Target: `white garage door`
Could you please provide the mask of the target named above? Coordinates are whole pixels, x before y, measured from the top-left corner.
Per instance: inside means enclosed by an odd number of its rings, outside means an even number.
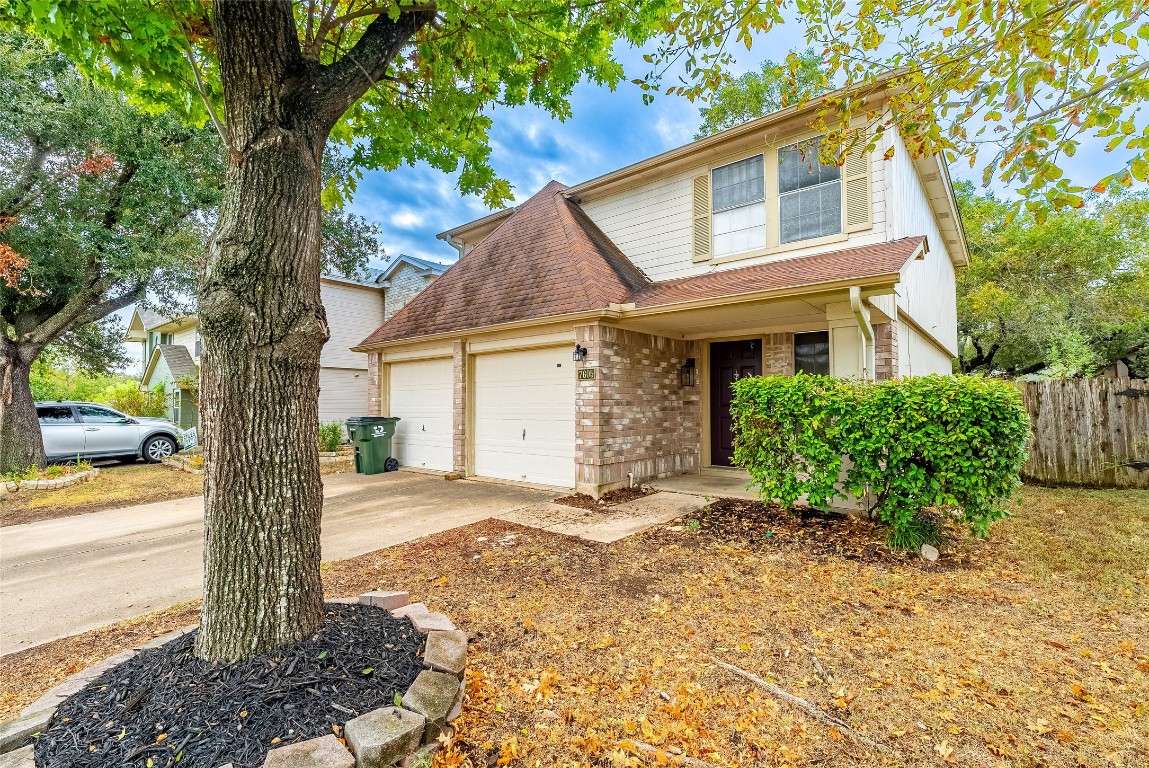
[[[323,367],[320,371],[319,385],[320,389],[318,403],[320,423],[334,421],[345,422],[348,417],[367,415],[368,376],[366,370],[347,369]]]
[[[575,478],[574,452],[575,442],[575,369],[568,346],[476,356],[474,366],[474,467],[475,475],[572,488]]]
[[[390,416],[399,417],[392,446],[394,456],[402,466],[448,471],[453,468],[452,434],[453,364],[451,358],[390,364]]]

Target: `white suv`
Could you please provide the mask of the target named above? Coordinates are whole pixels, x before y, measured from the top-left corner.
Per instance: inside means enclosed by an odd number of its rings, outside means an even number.
[[[56,401],[35,403],[48,461],[65,461],[80,458],[102,458],[141,457],[150,462],[159,462],[178,451],[180,446],[178,426],[167,419],[146,417],[131,417],[100,404],[84,402]]]

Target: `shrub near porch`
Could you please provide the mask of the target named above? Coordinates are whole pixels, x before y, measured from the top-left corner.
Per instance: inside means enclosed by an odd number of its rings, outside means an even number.
[[[1005,505],[1020,485],[1019,473],[1024,460],[1030,424],[1016,389],[1007,383],[978,377],[933,376],[895,380],[874,384],[800,374],[792,377],[758,377],[739,380],[734,385],[735,463],[748,469],[764,498],[792,508],[804,496],[811,506],[821,508],[839,498],[872,496],[871,513],[889,527],[890,545],[908,548],[936,542],[940,531],[926,510],[942,512],[967,525],[976,535],[986,536],[991,522],[1007,515]]]

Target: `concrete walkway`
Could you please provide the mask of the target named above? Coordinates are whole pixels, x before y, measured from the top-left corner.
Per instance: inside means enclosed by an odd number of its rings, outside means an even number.
[[[0,528],[0,656],[199,597],[202,578],[203,498],[197,497]],[[537,505],[562,494],[556,492],[477,482],[447,482],[438,476],[402,471],[371,476],[331,475],[324,478],[325,502],[322,541],[324,560],[346,558]]]

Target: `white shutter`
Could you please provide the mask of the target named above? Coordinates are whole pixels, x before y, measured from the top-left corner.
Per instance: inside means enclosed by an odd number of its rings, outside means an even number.
[[[692,259],[694,263],[710,261],[711,255],[710,178],[708,174],[693,178],[693,238]]]
[[[865,230],[872,227],[872,208],[870,178],[870,156],[863,143],[846,157],[843,168],[843,177],[845,208],[845,225],[847,233]]]

